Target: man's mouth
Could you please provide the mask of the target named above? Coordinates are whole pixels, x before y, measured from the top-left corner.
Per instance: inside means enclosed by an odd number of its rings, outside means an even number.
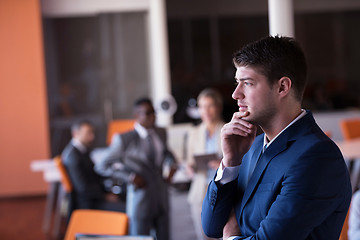
[[[248,109],[249,108],[245,105],[238,105],[239,107],[239,111],[242,112],[246,112]]]

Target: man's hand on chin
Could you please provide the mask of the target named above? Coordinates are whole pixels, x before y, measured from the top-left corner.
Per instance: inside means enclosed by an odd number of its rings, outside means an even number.
[[[224,167],[231,167],[236,166],[241,164],[242,158],[244,155],[250,148],[255,138],[256,134],[256,126],[247,121],[242,119],[243,118],[248,116],[251,114],[247,111],[245,112],[235,112],[230,122],[224,125],[221,131],[221,143],[223,156],[223,160],[222,160]]]

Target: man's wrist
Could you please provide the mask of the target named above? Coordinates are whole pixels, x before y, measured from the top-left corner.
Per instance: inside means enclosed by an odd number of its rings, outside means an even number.
[[[215,182],[220,182],[221,185],[225,184],[234,180],[237,178],[240,166],[240,165],[229,167],[225,167],[222,160],[219,167],[215,178]]]
[[[235,167],[241,165],[242,161],[242,157],[239,157],[234,160],[225,158],[222,159],[222,163],[225,169],[226,166],[227,167]]]

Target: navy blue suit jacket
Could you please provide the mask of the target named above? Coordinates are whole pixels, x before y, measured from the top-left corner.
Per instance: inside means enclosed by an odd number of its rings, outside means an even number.
[[[205,233],[212,237],[221,237],[224,225],[228,219],[230,212],[234,207],[241,235],[238,239],[291,240],[317,239],[332,240],[338,240],[351,199],[351,186],[348,171],[341,153],[335,143],[328,138],[317,125],[310,111],[306,115],[288,128],[271,144],[259,158],[263,146],[263,134],[257,137],[250,149],[243,158],[237,179],[229,183],[222,185],[212,180],[209,185],[208,191],[203,203],[202,222]],[[252,176],[248,179],[250,166],[259,159]]]

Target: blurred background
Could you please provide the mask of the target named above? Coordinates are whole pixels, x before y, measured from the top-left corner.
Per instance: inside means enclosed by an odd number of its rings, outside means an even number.
[[[234,86],[234,68],[232,64],[232,54],[246,44],[269,34],[268,0],[165,0],[112,0],[106,1],[83,0],[0,0],[0,197],[44,195],[48,187],[40,173],[30,171],[30,161],[51,158],[60,153],[71,138],[69,128],[72,122],[79,118],[87,118],[96,125],[96,147],[106,146],[107,128],[109,121],[116,119],[132,119],[131,111],[134,100],[142,96],[150,96],[154,101],[160,116],[159,125],[170,127],[186,123],[195,124],[198,119],[190,114],[197,94],[205,87],[213,87],[219,90],[224,98],[223,118],[227,122],[237,107],[231,96]],[[338,119],[347,116],[359,116],[360,100],[360,0],[293,0],[294,35],[305,51],[309,69],[309,83],[304,99],[304,107],[313,111],[324,130],[332,130],[334,138],[341,139],[338,129]]]
[[[246,44],[269,34],[268,0],[246,0],[195,0],[191,1],[173,0],[162,1],[163,12],[156,12],[156,1],[107,1],[103,3],[97,1],[11,0],[0,0],[0,42],[1,54],[0,58],[1,150],[0,196],[42,192],[45,186],[40,176],[33,182],[34,174],[29,171],[29,161],[36,159],[49,158],[59,154],[70,139],[69,125],[77,118],[86,118],[94,122],[97,130],[96,147],[106,146],[107,123],[114,119],[132,119],[131,107],[134,100],[142,96],[151,96],[157,104],[170,95],[176,103],[175,112],[158,112],[170,119],[159,124],[197,123],[189,112],[198,93],[205,87],[216,87],[224,97],[223,117],[227,122],[237,106],[231,96],[234,86],[234,68],[232,64],[232,53]],[[317,113],[345,111],[359,108],[360,74],[359,68],[360,58],[360,1],[344,0],[333,0],[301,1],[293,0],[294,35],[305,50],[309,68],[309,83],[304,99],[304,107]],[[163,43],[154,50],[153,40],[159,35],[159,29],[165,34]],[[163,68],[166,76],[152,74],[155,67]],[[14,182],[19,178],[16,173],[28,180],[20,184]],[[157,63],[156,55],[164,55]],[[155,91],[165,86],[165,90]]]
[[[113,12],[101,12],[96,14],[44,12],[42,19],[45,55],[46,79],[48,110],[52,144],[51,153],[56,154],[63,149],[65,134],[60,130],[66,127],[66,121],[79,116],[87,116],[99,124],[98,144],[104,144],[106,124],[109,119],[127,118],[131,117],[131,104],[137,98],[144,95],[151,95],[151,85],[148,34],[148,17],[145,11]],[[231,93],[234,88],[234,68],[232,64],[232,53],[247,43],[269,34],[269,25],[267,0],[243,1],[213,1],[199,0],[193,1],[167,0],[166,5],[166,17],[170,75],[170,93],[176,101],[178,109],[172,117],[173,123],[194,122],[186,110],[194,97],[205,87],[214,87],[220,90],[225,98],[224,115],[225,120],[229,119],[236,108],[235,102],[231,98]],[[317,1],[317,6],[311,1],[294,1],[295,15],[295,36],[306,52],[309,68],[309,84],[304,100],[304,106],[314,111],[331,111],[359,107],[360,74],[358,70],[360,59],[359,33],[360,19],[360,6],[354,6],[354,1]],[[333,2],[333,8],[329,2]]]

